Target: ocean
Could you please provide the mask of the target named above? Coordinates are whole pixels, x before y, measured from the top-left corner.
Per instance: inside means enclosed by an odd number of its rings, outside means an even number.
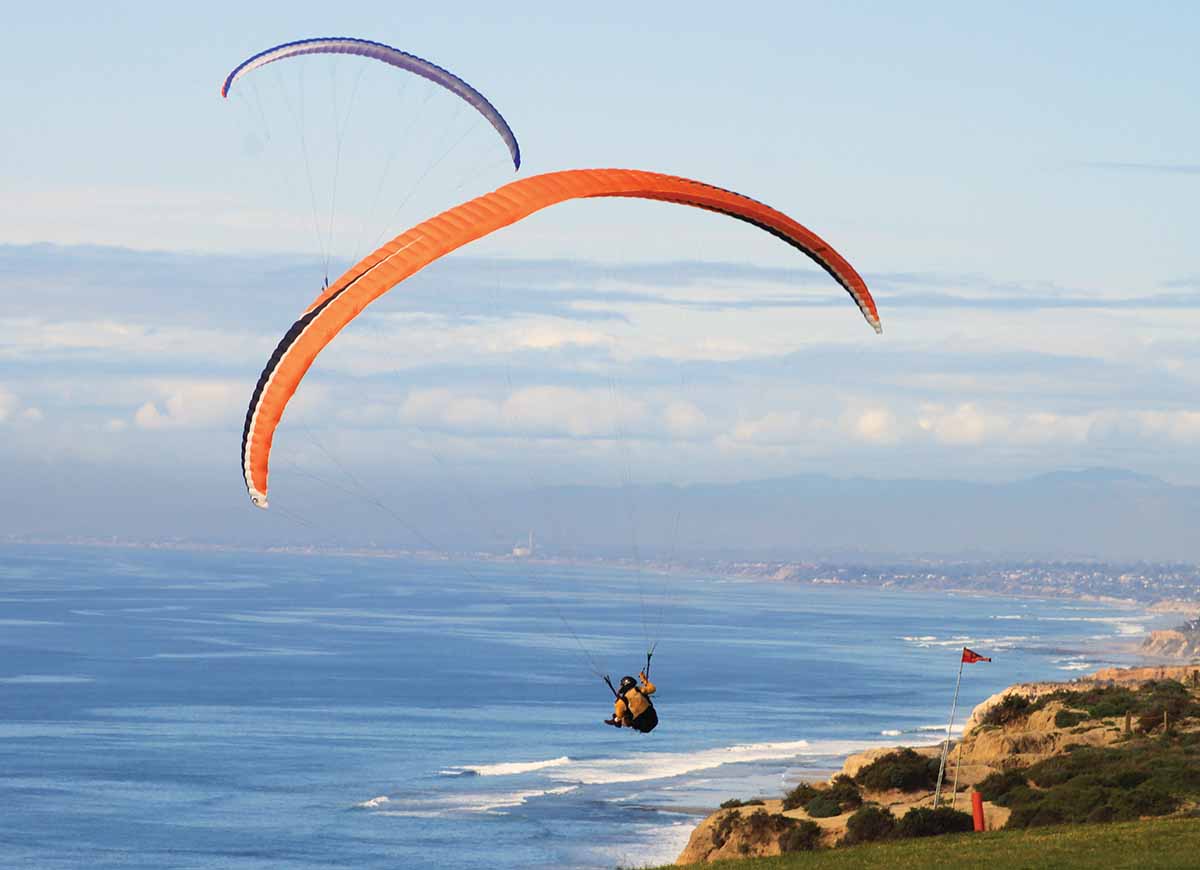
[[[1145,613],[1092,603],[733,580],[701,575],[663,575],[609,566],[492,561],[464,562],[260,553],[9,545],[0,548],[0,861],[5,868],[611,868],[673,861],[702,811],[728,798],[778,794],[806,774],[837,768],[844,753],[870,746],[936,742],[946,726],[961,645],[995,658],[965,668],[958,722],[978,701],[1016,681],[1069,677],[1122,657],[1106,651],[1149,624]],[[653,678],[661,725],[649,736],[606,727],[612,696],[596,672],[636,674],[654,640]]]

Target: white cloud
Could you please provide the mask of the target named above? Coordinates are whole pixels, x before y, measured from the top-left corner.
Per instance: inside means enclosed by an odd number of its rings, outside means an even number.
[[[296,239],[311,240],[311,221],[303,213],[257,208],[242,194],[194,188],[184,189],[127,185],[91,186],[25,189],[9,187],[5,192],[24,204],[21,215],[0,215],[0,236],[14,243],[35,243],[50,240],[62,244],[100,244],[134,248],[195,250],[204,247],[229,250],[297,247]]]
[[[9,423],[31,425],[37,424],[43,421],[45,416],[40,408],[31,406],[23,407],[20,398],[12,391],[0,384],[0,424]]]
[[[1012,423],[1011,428],[1010,440],[1017,444],[1034,446],[1060,444],[1072,445],[1082,443],[1087,439],[1093,416],[1089,414],[1075,415],[1064,415],[1047,412],[1035,412],[1023,415]]]
[[[926,405],[916,424],[941,444],[960,446],[977,445],[1002,433],[1007,428],[1008,422],[1003,416],[983,412],[973,403],[963,403],[949,410],[936,404]]]
[[[432,389],[411,391],[400,409],[400,416],[403,420],[420,425],[430,425],[472,429],[491,429],[499,425],[501,414],[500,402],[473,396],[463,396],[447,389]]]
[[[900,424],[895,415],[889,410],[885,408],[872,408],[854,415],[850,421],[850,430],[858,440],[874,444],[890,444],[895,443],[901,439],[902,435]]]
[[[18,404],[16,395],[0,384],[0,423],[7,421],[15,412]]]
[[[1154,410],[1128,412],[1108,411],[1095,415],[1090,422],[1087,435],[1089,441],[1111,444],[1122,444],[1137,442],[1165,445],[1194,446],[1200,443],[1200,411],[1180,410],[1170,411]]]
[[[535,386],[518,390],[501,399],[493,399],[441,389],[411,391],[401,409],[401,417],[407,422],[475,432],[541,434],[583,438],[619,435],[625,430],[643,425],[646,419],[647,409],[643,401],[604,390],[583,390],[552,386]]]
[[[831,421],[817,416],[811,411],[774,411],[757,418],[737,423],[725,437],[730,446],[754,443],[768,445],[808,444],[826,437],[836,428]]]
[[[111,359],[133,359],[160,365],[163,361],[184,359],[201,362],[265,360],[268,338],[224,330],[200,329],[105,320],[54,321],[23,317],[19,318],[0,318],[0,329],[6,336],[0,348],[0,359],[37,360],[69,354],[88,353]]]
[[[136,426],[143,429],[186,428],[206,428],[233,421],[244,410],[245,386],[239,382],[191,380],[159,383],[156,390],[158,395],[142,404],[135,413],[133,419]]]
[[[569,389],[560,387],[541,386],[518,390],[504,402],[504,412],[507,419],[515,420],[521,428],[530,428],[561,432],[576,437],[620,434],[624,430],[642,425],[646,412],[644,403],[615,391]]]
[[[662,413],[662,422],[670,433],[678,437],[686,437],[698,434],[707,428],[708,420],[703,411],[693,403],[683,400],[677,400],[669,403]]]

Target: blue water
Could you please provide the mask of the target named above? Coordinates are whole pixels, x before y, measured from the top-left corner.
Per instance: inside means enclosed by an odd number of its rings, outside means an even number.
[[[963,681],[964,709],[1014,681],[1070,676],[1115,657],[1099,652],[1146,623],[1143,614],[1088,604],[655,575],[591,566],[435,562],[291,555],[12,546],[0,554],[0,866],[48,868],[560,867],[603,868],[673,860],[701,809],[729,797],[776,793],[805,772],[835,768],[841,755],[865,745],[936,741],[932,726],[946,723],[961,645],[994,655],[995,663],[968,666]],[[605,727],[612,698],[591,668],[636,673],[651,635],[659,640],[653,671],[662,726],[647,737]]]

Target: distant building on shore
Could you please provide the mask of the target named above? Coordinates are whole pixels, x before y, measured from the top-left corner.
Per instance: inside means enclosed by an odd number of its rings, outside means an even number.
[[[511,555],[514,558],[528,558],[532,556],[534,552],[534,539],[533,532],[530,530],[527,544],[521,544],[519,543],[512,548]]]

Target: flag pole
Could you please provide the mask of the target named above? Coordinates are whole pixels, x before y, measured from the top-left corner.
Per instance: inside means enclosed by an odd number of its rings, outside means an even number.
[[[960,738],[956,747],[955,768],[955,772],[952,791],[952,798],[951,805],[952,809],[956,807],[957,793],[957,787],[959,779],[959,773],[961,761],[961,755],[964,739]]]
[[[959,692],[963,667],[965,663],[965,647],[962,655],[960,653],[960,665],[957,677],[950,719],[947,728],[946,737],[943,743],[933,805],[935,809],[939,806],[941,789],[948,752]]]

